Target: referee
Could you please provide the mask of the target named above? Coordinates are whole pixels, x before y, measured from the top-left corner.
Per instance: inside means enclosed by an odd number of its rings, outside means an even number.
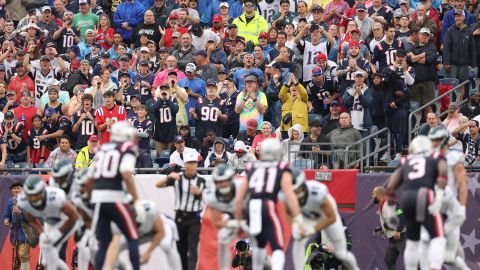
[[[395,200],[395,208],[396,214],[398,218],[398,223],[397,228],[389,228],[386,221],[385,214],[383,211],[383,206],[386,201],[386,189],[382,186],[378,186],[373,189],[372,196],[373,202],[379,204],[379,215],[383,233],[386,235],[389,241],[385,255],[384,260],[388,270],[396,270],[396,262],[400,254],[403,254],[405,248],[406,240],[405,232],[406,230],[404,226],[403,211],[399,204]]]
[[[185,171],[181,173],[172,172],[165,178],[159,181],[156,186],[160,188],[162,187],[173,186],[175,191],[175,212],[176,210],[175,220],[179,234],[179,239],[177,243],[177,248],[182,260],[183,270],[195,270],[197,262],[197,246],[199,241],[201,213],[203,209],[203,204],[201,200],[201,195],[206,183],[205,179],[201,177],[197,174],[197,170],[199,157],[198,153],[194,152],[189,152],[184,154],[183,158]]]

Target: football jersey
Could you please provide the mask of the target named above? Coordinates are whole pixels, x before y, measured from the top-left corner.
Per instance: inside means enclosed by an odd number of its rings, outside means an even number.
[[[136,158],[138,155],[138,148],[134,143],[129,141],[129,142],[118,143],[114,142],[103,144],[96,154],[88,174],[94,179],[94,190],[106,190],[123,191],[123,178],[119,168],[123,159],[132,157]],[[92,203],[94,198],[92,193]]]
[[[240,92],[239,90],[235,90],[231,95],[228,95],[227,91],[222,92],[220,93],[220,97],[225,103],[224,110],[225,108],[225,114],[227,114],[228,118],[228,120],[222,124],[225,126],[231,124],[238,123],[239,119],[239,114],[235,112],[236,99]]]
[[[136,119],[132,122],[132,126],[138,131],[136,132],[145,132],[149,134],[149,137],[145,138],[140,138],[138,144],[139,149],[144,150],[150,150],[150,139],[153,133],[153,123],[147,118],[140,122],[140,120]]]
[[[249,193],[252,199],[259,199],[276,201],[278,193],[281,189],[281,181],[282,175],[284,171],[290,171],[288,163],[283,161],[260,161],[248,164],[246,168],[248,183]]]
[[[141,200],[141,203],[145,211],[145,218],[143,222],[138,226],[138,230],[141,235],[146,235],[154,231],[154,226],[155,220],[160,214],[155,202],[148,200]]]
[[[43,209],[38,209],[33,207],[30,203],[27,198],[26,193],[22,192],[19,196],[18,202],[18,206],[29,213],[33,216],[49,224],[58,229],[69,218],[61,211],[67,199],[64,191],[60,189],[55,187],[47,186],[45,194],[46,198],[45,201],[45,205]]]
[[[32,66],[31,74],[35,84],[35,97],[37,108],[40,103],[41,98],[46,92],[47,88],[51,83],[54,80],[60,80],[60,74],[55,71],[54,69],[50,69],[48,73],[44,75],[38,67]]]
[[[93,107],[90,111],[91,115],[95,118],[92,120],[87,117],[82,121],[76,133],[76,140],[75,149],[80,149],[86,146],[88,141],[89,137],[97,134],[97,129],[95,125],[95,121],[96,111]],[[83,113],[86,113],[84,109],[82,109],[78,111],[72,116],[72,124],[74,125],[78,122],[80,118]]]
[[[130,105],[129,104],[131,100],[131,97],[138,94],[138,93],[135,89],[133,85],[130,85],[130,86],[123,90],[123,104],[127,110],[132,109]]]
[[[68,135],[69,137],[73,139],[72,132],[72,124],[70,120],[67,116],[60,116],[55,124],[48,123],[47,122],[46,127],[49,133],[50,134],[54,133],[59,130],[63,130],[64,131],[64,135]],[[49,145],[52,149],[50,150],[53,150],[53,146],[57,145],[56,144],[56,140],[49,140]]]
[[[339,92],[339,89],[335,80],[331,77],[324,77],[323,83],[320,85],[316,84],[313,80],[307,85],[307,92],[309,95],[309,99],[312,103],[313,108],[315,114],[320,114],[324,116],[331,112],[329,112],[329,104],[324,104],[324,100],[328,99],[334,94]]]
[[[11,134],[5,134],[6,130],[5,129],[5,122],[0,125],[0,135],[5,138],[6,139],[4,139],[7,145],[7,152],[10,154],[18,154],[22,152],[26,149],[25,140],[24,142],[23,137],[24,123],[22,122],[12,123],[13,127],[12,132],[17,136],[21,138],[21,139],[20,143],[15,142]]]
[[[62,104],[58,105],[57,107],[53,107],[49,106],[48,102],[47,104],[45,104],[43,112],[44,116],[46,111],[49,108],[54,109],[56,113],[60,114],[58,115],[63,115],[62,108]]]
[[[221,122],[219,118],[220,114],[224,113],[224,109],[225,101],[219,98],[215,98],[214,100],[210,100],[206,98],[202,97],[197,99],[197,103],[195,107],[196,112],[198,116],[197,120],[197,128],[195,132],[196,138],[203,140],[208,129],[215,130],[217,137],[222,137],[222,127]]]
[[[312,80],[312,71],[317,65],[317,55],[321,53],[328,56],[327,47],[327,42],[321,42],[315,45],[309,41],[302,40],[301,39],[297,47],[303,55],[303,81],[306,82]]]
[[[142,74],[136,73],[133,78],[133,83],[136,84],[140,84],[141,82],[145,82],[149,84],[150,85],[152,85],[154,80],[154,74],[150,73],[149,73],[145,76],[140,75]],[[151,89],[151,87],[143,86],[139,85],[139,93],[141,96],[141,103],[143,104],[147,103],[145,102],[151,98],[152,98]]]
[[[278,0],[274,0],[270,2],[270,3],[264,0],[257,2],[259,12],[263,18],[267,21],[268,25],[268,27],[270,27],[272,22],[272,18],[280,9],[280,1]]]
[[[341,93],[345,93],[344,92],[348,87],[352,86],[354,82],[354,78],[353,73],[356,71],[349,71],[342,77],[338,78],[340,83],[340,87]],[[371,69],[368,60],[362,57],[357,57],[356,62],[358,67],[369,74]],[[349,65],[350,56],[341,60],[339,64],[338,70],[345,70]]]
[[[66,53],[68,48],[73,47],[71,46],[76,45],[75,38],[76,37],[80,37],[80,32],[76,29],[72,27],[71,29],[74,33],[66,29],[62,30],[58,39],[57,42],[58,54],[62,54]]]
[[[78,192],[79,193],[75,193],[72,199],[72,202],[76,208],[82,210],[89,218],[93,218],[93,215],[94,205],[92,204],[88,201],[83,198],[82,199],[82,194]]]
[[[101,125],[105,123],[110,119],[112,119],[116,122],[123,121],[127,119],[126,116],[126,111],[124,107],[122,106],[115,105],[110,109],[109,109],[105,106],[103,106],[97,110],[96,115],[96,124],[97,130],[100,125]],[[110,139],[110,128],[107,127],[106,129],[101,132],[101,144],[109,143]]]
[[[28,132],[28,134],[27,145],[33,149],[38,150],[40,150],[42,146],[46,146],[47,145],[46,140],[40,141],[38,139],[39,136],[48,134],[48,130],[44,127],[43,126],[39,128],[41,129],[36,130],[36,129],[32,127]]]
[[[168,100],[157,99],[149,109],[150,112],[154,112],[155,118],[155,126],[154,139],[161,142],[171,142],[177,133],[176,124],[176,117],[179,110],[176,97],[172,97]]]
[[[443,156],[445,158],[448,166],[447,175],[447,186],[452,190],[454,197],[457,197],[458,191],[458,185],[455,178],[454,173],[454,167],[458,164],[464,164],[465,162],[465,154],[459,150],[451,149]],[[433,153],[433,157],[437,157],[441,156],[441,154],[437,152]]]
[[[233,212],[235,207],[234,208],[235,200],[235,196],[238,192],[239,187],[240,183],[234,179],[233,182],[234,189],[231,191],[233,192],[232,199],[229,201],[220,201],[217,196],[216,193],[216,187],[213,185],[207,188],[203,191],[202,197],[205,203],[208,207],[213,208],[219,211],[229,215],[231,217],[235,216]]]
[[[376,46],[375,47],[373,54],[373,58],[372,62],[376,65],[377,70],[382,70],[387,67],[393,65],[395,62],[395,57],[397,50],[402,49],[404,48],[403,43],[399,40],[395,40],[391,43],[393,44],[389,44],[384,40],[383,40]]]
[[[437,165],[439,160],[432,157],[428,157],[421,155],[410,155],[403,161],[401,174],[403,185],[403,189],[410,191],[415,191],[422,187],[425,187],[433,190],[435,185],[437,181],[438,173]]]

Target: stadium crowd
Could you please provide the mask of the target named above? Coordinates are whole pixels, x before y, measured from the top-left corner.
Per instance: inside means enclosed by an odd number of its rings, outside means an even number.
[[[479,63],[480,30],[478,20],[478,3],[474,1],[401,0],[311,1],[271,0],[211,1],[183,0],[127,1],[55,0],[19,4],[9,0],[0,10],[0,53],[1,168],[22,166],[51,167],[56,159],[69,158],[80,168],[88,167],[100,145],[109,141],[110,127],[117,121],[127,120],[139,133],[140,154],[136,167],[152,167],[156,163],[173,162],[182,166],[183,153],[198,150],[207,168],[224,162],[239,167],[259,157],[261,141],[272,136],[284,141],[285,159],[315,161],[295,164],[304,167],[322,168],[334,166],[327,151],[340,149],[383,127],[389,127],[394,142],[392,151],[383,153],[382,160],[398,159],[407,145],[407,117],[410,112],[433,99],[441,77],[468,80]],[[452,142],[467,154],[470,164],[479,159],[478,120],[469,121],[480,114],[479,93],[460,88],[443,124],[460,142]],[[421,119],[429,124],[420,131],[426,134],[431,127],[440,124],[438,113],[427,107]],[[320,145],[288,146],[288,142],[325,143]],[[460,107],[459,102],[468,98],[469,102]],[[304,152],[287,154],[289,149]]]

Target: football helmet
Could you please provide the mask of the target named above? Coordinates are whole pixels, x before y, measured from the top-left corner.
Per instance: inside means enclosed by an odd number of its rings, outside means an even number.
[[[412,140],[409,147],[409,154],[428,154],[432,149],[432,144],[430,140],[427,136],[421,135],[419,135]]]
[[[272,138],[268,138],[261,143],[260,152],[260,156],[261,160],[268,161],[277,161],[282,159],[283,153],[283,149],[281,143],[276,139]]]
[[[46,202],[46,186],[44,181],[41,176],[35,175],[30,175],[25,181],[24,186],[23,184],[24,191],[27,195],[27,198],[30,204],[35,208],[42,208],[45,206]],[[40,198],[35,197],[31,197],[37,195],[40,194]]]
[[[120,121],[122,122],[117,122],[111,127],[110,136],[111,141],[116,142],[122,142],[131,141],[134,139],[137,132],[129,123],[125,121]]]
[[[73,181],[73,177],[75,170],[74,165],[72,161],[68,159],[59,159],[54,162],[52,170],[52,174],[54,182],[62,189],[68,193],[68,189],[69,189]]]

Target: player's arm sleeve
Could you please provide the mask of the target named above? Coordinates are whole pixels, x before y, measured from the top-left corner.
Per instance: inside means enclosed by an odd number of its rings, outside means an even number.
[[[121,160],[120,167],[119,169],[120,173],[129,172],[134,173],[136,162],[136,158],[134,154],[130,152],[124,154]]]

